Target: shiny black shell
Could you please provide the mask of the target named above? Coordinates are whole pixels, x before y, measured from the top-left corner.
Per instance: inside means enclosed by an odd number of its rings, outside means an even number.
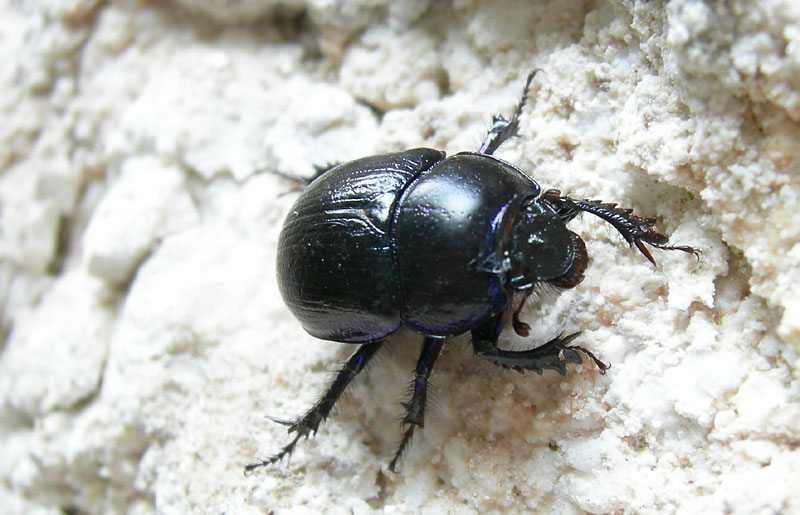
[[[501,267],[509,226],[524,202],[538,195],[540,187],[516,167],[488,155],[465,152],[445,159],[445,153],[424,147],[401,152],[372,156],[342,164],[322,174],[304,190],[291,209],[279,237],[277,264],[278,283],[283,299],[308,333],[318,338],[349,343],[359,343],[383,339],[404,324],[424,336],[446,337],[465,333],[506,307],[512,294]]]

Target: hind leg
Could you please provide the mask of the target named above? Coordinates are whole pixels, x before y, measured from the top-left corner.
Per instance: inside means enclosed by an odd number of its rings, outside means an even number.
[[[320,425],[328,416],[330,412],[345,390],[357,374],[361,372],[381,347],[383,340],[364,344],[352,355],[339,371],[334,380],[323,395],[308,412],[294,421],[289,421],[267,416],[272,421],[289,426],[288,433],[295,433],[294,439],[278,453],[266,459],[245,465],[245,473],[247,474],[258,468],[272,464],[291,454],[300,438],[305,438],[316,433]]]
[[[314,173],[311,177],[307,177],[295,174],[274,170],[270,171],[269,173],[290,181],[295,185],[293,189],[294,191],[303,189],[324,174],[342,163],[334,162],[336,163],[328,163],[325,165],[314,165]]]

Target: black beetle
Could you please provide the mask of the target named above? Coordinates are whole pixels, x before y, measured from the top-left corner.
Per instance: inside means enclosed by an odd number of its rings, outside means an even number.
[[[517,334],[527,337],[529,326],[517,318],[524,302],[538,284],[570,289],[581,282],[589,259],[582,238],[565,227],[580,212],[592,213],[611,224],[652,263],[656,264],[644,243],[660,249],[697,253],[691,246],[668,246],[666,237],[652,229],[655,219],[639,217],[613,204],[569,198],[552,189],[542,193],[539,186],[517,167],[491,156],[503,142],[515,135],[535,70],[529,74],[521,98],[510,121],[495,115],[491,128],[478,151],[460,153],[448,158],[439,150],[423,148],[373,156],[322,169],[310,180],[288,176],[307,185],[285,221],[278,243],[277,272],[281,296],[308,333],[322,339],[361,345],[338,373],[330,387],[307,413],[294,421],[267,417],[286,426],[296,435],[279,453],[265,460],[247,465],[246,472],[276,462],[293,451],[299,439],[315,433],[353,378],[365,367],[388,337],[403,325],[424,336],[405,418],[406,432],[389,466],[393,472],[417,425],[423,426],[427,381],[446,338],[470,332],[476,355],[493,363],[516,371],[552,369],[564,376],[567,363],[581,363],[581,353],[590,357],[603,373],[609,367],[583,347],[567,345],[581,333],[559,336],[532,350],[502,351],[496,342],[509,317]]]

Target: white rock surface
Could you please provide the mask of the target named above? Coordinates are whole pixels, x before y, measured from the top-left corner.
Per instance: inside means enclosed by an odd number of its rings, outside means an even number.
[[[150,157],[136,157],[122,163],[120,176],[111,185],[94,210],[82,242],[86,269],[92,274],[112,284],[128,282],[137,266],[161,239],[196,225],[199,221],[184,179],[184,175],[178,167],[164,167],[157,159]]]
[[[5,513],[265,513],[473,513],[534,511],[548,513],[791,513],[800,511],[800,382],[800,184],[800,8],[794,0],[537,2],[400,2],[179,0],[173,4],[48,0],[0,5],[0,111],[0,474],[0,505]],[[591,366],[574,367],[566,377],[506,372],[474,358],[465,337],[449,343],[433,374],[433,405],[397,476],[385,470],[401,434],[397,420],[420,340],[410,333],[397,334],[316,438],[301,444],[288,463],[243,478],[242,465],[276,451],[289,437],[262,416],[293,417],[309,407],[351,346],[321,342],[306,335],[281,302],[273,265],[279,228],[294,199],[289,184],[264,170],[309,174],[313,165],[423,145],[455,152],[477,148],[492,114],[512,109],[528,69],[539,67],[518,137],[498,152],[546,186],[635,208],[678,242],[702,249],[701,258],[654,250],[655,269],[601,222],[586,215],[571,224],[586,242],[592,259],[583,284],[558,296],[545,294],[523,312],[533,327],[531,341],[504,334],[508,346],[525,347],[563,332],[582,330],[581,342],[613,365],[604,377]]]

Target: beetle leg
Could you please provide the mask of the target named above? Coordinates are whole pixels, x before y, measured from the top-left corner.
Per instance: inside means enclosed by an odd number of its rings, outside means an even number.
[[[644,218],[633,214],[631,209],[618,207],[616,203],[605,203],[595,200],[579,200],[564,196],[557,190],[547,190],[542,196],[542,200],[548,203],[565,221],[569,221],[580,212],[587,212],[599,217],[612,225],[623,237],[629,244],[634,245],[654,266],[656,263],[645,244],[664,250],[677,250],[698,256],[700,252],[689,246],[674,246],[668,245],[668,237],[652,229],[656,221],[654,218]]]
[[[314,165],[313,167],[315,172],[311,177],[307,177],[295,174],[274,170],[269,171],[272,174],[292,182],[296,185],[291,190],[302,190],[325,173],[341,164],[336,162],[334,163],[328,163],[325,165]]]
[[[501,116],[497,115],[493,116],[492,125],[478,151],[479,154],[491,155],[507,140],[517,135],[519,126],[519,118],[526,103],[530,85],[534,77],[540,69],[533,69],[528,76],[523,91],[522,96],[510,120],[507,120]]]
[[[528,298],[533,293],[533,289],[529,287],[524,293],[516,309],[514,309],[512,316],[512,326],[516,334],[523,337],[528,337],[530,330],[530,325],[519,319],[519,316]]]
[[[276,454],[268,458],[245,466],[245,474],[249,474],[255,469],[272,464],[291,454],[300,438],[315,434],[321,422],[325,420],[336,403],[356,375],[364,369],[367,364],[375,355],[383,343],[383,340],[361,345],[342,367],[337,374],[334,380],[322,396],[309,411],[293,422],[271,417],[266,417],[280,424],[289,426],[288,433],[296,433],[292,441]]]
[[[575,333],[565,336],[559,336],[534,349],[522,351],[508,351],[500,349],[496,343],[502,328],[503,314],[499,314],[482,325],[472,331],[473,347],[476,354],[480,357],[505,368],[510,368],[520,372],[524,370],[532,370],[541,375],[545,369],[555,370],[563,377],[566,373],[566,364],[571,363],[578,364],[582,363],[580,352],[592,359],[599,369],[602,375],[609,367],[584,347],[567,345],[581,333]]]
[[[396,466],[401,456],[410,442],[416,427],[424,425],[424,413],[427,397],[428,381],[434,364],[443,346],[443,339],[426,337],[415,370],[415,377],[411,387],[413,393],[410,402],[406,405],[407,413],[403,422],[407,427],[402,440],[389,466],[391,471],[397,473]]]

